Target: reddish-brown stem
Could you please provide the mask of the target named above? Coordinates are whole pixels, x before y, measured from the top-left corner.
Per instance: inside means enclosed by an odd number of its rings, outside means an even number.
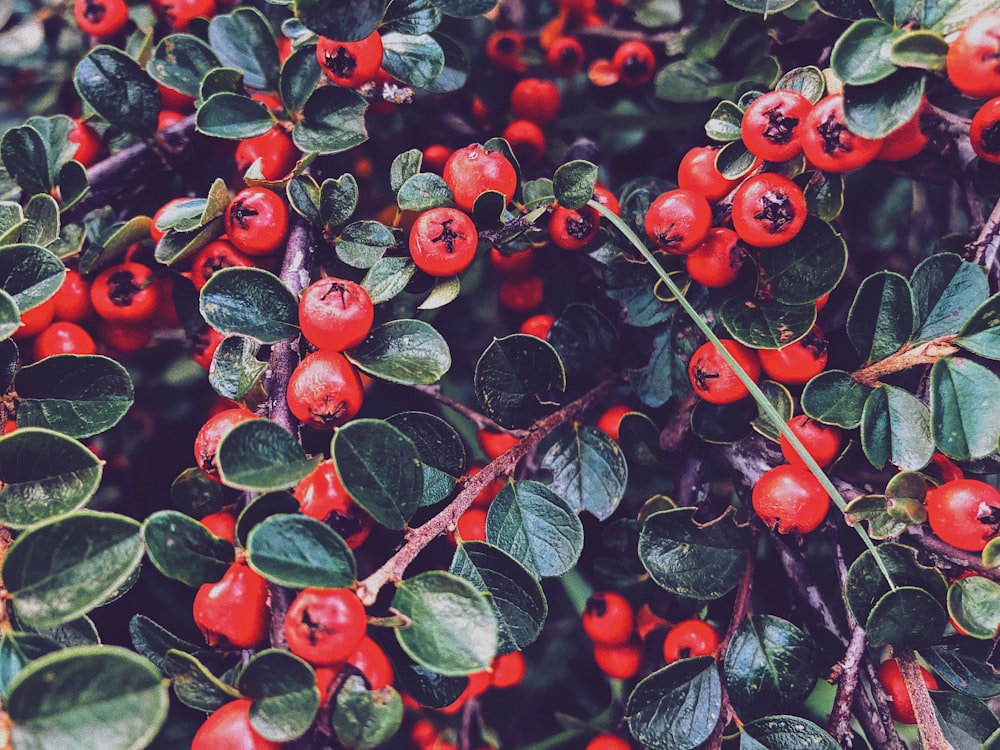
[[[455,411],[473,423],[478,428],[498,432],[503,432],[519,436],[526,434],[525,430],[509,430],[501,426],[491,419],[479,412],[444,394],[438,384],[429,386],[413,386],[414,389],[431,397],[443,405]]]
[[[858,682],[860,665],[865,652],[866,636],[864,629],[855,624],[847,651],[837,666],[839,674],[837,679],[838,683],[836,696],[828,724],[828,731],[842,747],[852,747],[851,721],[854,698]]]
[[[955,750],[942,733],[928,689],[922,678],[914,652],[909,649],[901,649],[895,653],[913,708],[920,734],[925,750]]]
[[[559,426],[577,419],[595,403],[608,394],[620,378],[616,376],[607,379],[579,398],[536,423],[520,441],[477,473],[464,478],[457,495],[447,507],[422,525],[408,530],[405,544],[378,569],[361,582],[358,588],[358,595],[367,607],[373,604],[383,586],[400,580],[408,567],[422,550],[435,538],[450,529],[454,529],[460,516],[470,507],[474,499],[491,482],[500,476],[511,471],[516,464],[537,447],[543,438]]]
[[[851,376],[857,383],[873,388],[881,384],[881,379],[888,375],[906,370],[916,366],[932,364],[942,357],[950,356],[959,350],[952,342],[955,336],[946,336],[912,347],[905,347],[897,352],[877,362],[853,372]]]

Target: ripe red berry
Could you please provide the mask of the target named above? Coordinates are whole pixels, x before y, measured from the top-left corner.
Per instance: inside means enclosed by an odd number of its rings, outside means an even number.
[[[366,635],[351,654],[347,657],[346,663],[351,665],[360,671],[368,683],[371,690],[380,690],[393,684],[394,680],[394,671],[390,661],[383,650],[373,639]]]
[[[448,159],[452,153],[452,149],[442,144],[431,144],[424,148],[422,154],[422,168],[440,175],[443,171]]]
[[[377,30],[362,40],[353,42],[342,42],[319,36],[316,52],[317,59],[325,75],[335,84],[349,88],[356,88],[374,78],[381,67],[383,56],[383,46],[381,38]]]
[[[156,130],[159,132],[167,129],[184,119],[184,115],[181,113],[167,109],[161,109],[158,118]]]
[[[538,125],[546,125],[556,117],[561,104],[561,95],[558,87],[550,81],[536,78],[525,78],[518,82],[512,90],[510,102],[510,111],[513,118],[528,120]]]
[[[971,97],[986,98],[1000,96],[1000,8],[993,7],[983,11],[970,19],[960,31],[956,39],[950,44],[946,58],[946,72],[951,83],[961,92]]]
[[[196,436],[194,443],[194,454],[197,465],[209,478],[217,482],[221,481],[216,463],[216,453],[220,442],[229,432],[236,425],[248,420],[258,418],[256,414],[245,408],[238,407],[221,411],[209,418],[200,429]]]
[[[709,403],[722,404],[735,402],[749,395],[749,391],[723,357],[711,342],[706,342],[693,353],[688,364],[688,373],[692,388],[696,394]],[[755,383],[759,378],[761,369],[757,352],[732,339],[724,339],[720,342],[725,349],[747,373]]]
[[[101,319],[98,323],[98,339],[111,349],[120,354],[132,353],[144,348],[152,340],[153,326],[150,321],[142,321],[134,323],[106,320]]]
[[[597,591],[588,598],[582,617],[582,625],[586,634],[594,643],[609,646],[624,646],[629,643],[634,631],[635,621],[634,609],[625,597],[613,591]]]
[[[22,313],[20,317],[21,325],[13,333],[12,338],[19,340],[35,336],[44,330],[53,322],[55,310],[55,301],[52,298]]]
[[[129,18],[129,8],[124,0],[74,0],[74,17],[81,30],[90,35],[102,39],[113,37],[123,30]]]
[[[155,313],[159,302],[159,294],[153,283],[153,277],[151,269],[141,263],[127,262],[108,267],[95,278],[90,290],[92,306],[99,316],[109,321],[133,323],[150,320]]]
[[[358,646],[365,635],[367,620],[364,607],[355,592],[347,588],[335,589],[305,588],[295,598],[289,608],[284,621],[284,633],[290,650],[311,664],[319,666],[330,666],[346,660]]]
[[[499,298],[502,305],[509,310],[517,312],[528,312],[535,309],[542,303],[544,295],[544,283],[541,277],[533,273],[521,279],[506,280],[500,285]]]
[[[36,361],[52,355],[63,354],[74,354],[81,355],[94,354],[98,351],[96,345],[90,334],[83,327],[71,322],[53,322],[36,336],[34,343],[33,352]]]
[[[686,152],[679,165],[678,170],[677,181],[680,188],[693,191],[703,196],[710,202],[715,202],[727,195],[739,184],[739,180],[730,180],[719,172],[715,162],[719,149],[711,146],[701,146],[693,148]]]
[[[522,681],[526,673],[526,661],[521,651],[515,651],[508,654],[498,656],[493,660],[492,669],[491,685],[493,688],[504,689],[516,686]]]
[[[606,733],[602,733],[594,736],[588,743],[585,750],[630,750],[631,746],[627,740],[612,734]]]
[[[211,242],[199,251],[192,260],[190,276],[196,290],[200,291],[210,277],[217,272],[226,268],[237,267],[249,268],[256,265],[251,257],[239,251],[227,239],[220,239]]]
[[[770,469],[761,476],[752,491],[752,504],[756,513],[768,527],[776,528],[779,533],[807,533],[817,528],[824,520],[829,509],[830,498],[825,489],[809,471],[789,464],[783,464]]]
[[[780,162],[788,160],[799,154],[802,149],[798,136],[800,125],[812,108],[812,102],[797,90],[779,89],[762,94],[748,106],[741,121],[741,136],[745,146],[754,155],[767,161]]]
[[[509,123],[503,132],[503,138],[508,141],[514,153],[520,162],[524,164],[534,164],[540,161],[545,152],[546,140],[544,133],[536,123],[526,119],[518,119]]]
[[[614,679],[623,680],[631,679],[638,673],[641,666],[642,656],[641,642],[637,638],[633,638],[624,645],[606,645],[595,643],[593,651],[595,661],[597,665],[605,674]]]
[[[302,422],[320,429],[330,429],[345,423],[353,417],[362,406],[364,396],[363,385],[356,369],[342,354],[332,351],[321,350],[306,356],[295,368],[289,380],[287,394],[287,403],[293,415]]]
[[[303,291],[299,301],[299,323],[304,337],[317,348],[335,351],[343,351],[358,345],[369,335],[374,319],[374,306],[368,293],[361,285],[348,280],[329,277],[314,282]]]
[[[843,442],[842,433],[838,427],[824,424],[805,415],[798,415],[789,420],[787,424],[789,428],[803,444],[809,454],[822,469],[828,467],[840,454]],[[791,464],[806,469],[805,463],[783,435],[779,440],[782,453],[786,460]]]
[[[243,561],[231,564],[219,582],[202,584],[195,597],[193,607],[194,620],[209,646],[232,647],[238,649],[253,649],[263,644],[267,636],[269,624],[268,589],[267,581],[253,570]]]
[[[889,658],[878,667],[877,674],[879,680],[891,699],[890,712],[895,721],[905,724],[916,724],[916,719],[910,696],[897,660]],[[921,677],[925,685],[931,690],[935,690],[939,687],[936,678],[922,666],[918,665]]]
[[[507,203],[511,200],[517,187],[517,175],[513,165],[498,151],[490,151],[477,143],[455,150],[448,159],[443,170],[443,179],[451,191],[456,205],[465,212],[473,211],[475,200],[481,193],[491,190],[502,193]]]
[[[238,193],[229,205],[224,215],[226,233],[231,243],[239,250],[250,255],[265,255],[275,251],[284,244],[289,228],[289,215],[286,203],[277,193],[262,187],[249,187]]]
[[[714,654],[719,645],[719,636],[715,628],[703,620],[695,618],[682,621],[676,624],[666,635],[663,646],[664,661],[669,664],[682,659]]]
[[[234,544],[237,519],[236,515],[230,511],[226,510],[221,510],[204,516],[200,520],[201,524],[207,528],[213,535],[219,538],[224,539]]]
[[[167,23],[174,31],[183,32],[187,31],[188,26],[193,19],[200,17],[211,19],[217,12],[215,0],[161,0],[157,4],[161,15]]]
[[[595,183],[592,199],[599,204],[605,207],[617,216],[620,216],[620,205],[618,200],[614,193],[599,183]]]
[[[1000,535],[1000,491],[983,481],[974,479],[955,479],[928,491],[925,501],[928,521],[933,532],[945,542],[956,548],[972,552],[980,552],[990,540]]]
[[[550,70],[557,75],[566,76],[574,76],[582,70],[585,62],[585,55],[582,45],[575,37],[561,36],[554,39],[546,51],[545,58],[546,63]]]
[[[161,100],[161,106],[166,109],[178,112],[189,112],[194,109],[195,98],[183,93],[178,90],[165,85],[159,82],[155,82],[159,91]]]
[[[54,305],[54,320],[65,321],[79,323],[87,319],[93,311],[90,296],[90,284],[76,269],[67,269],[66,274],[60,288],[52,298]]]
[[[916,114],[907,122],[889,134],[883,141],[876,158],[877,160],[894,162],[910,158],[921,152],[928,142],[930,137],[922,129],[922,114],[929,105],[924,98]]]
[[[688,274],[693,281],[709,288],[721,288],[735,282],[747,256],[740,244],[738,235],[732,230],[724,227],[713,227],[708,230],[703,241],[690,253],[684,257]]]
[[[701,195],[691,190],[677,189],[664,192],[652,202],[645,216],[645,229],[647,236],[651,239],[662,249],[672,254],[683,255],[693,251],[704,239],[712,223],[712,212],[707,200]]]
[[[595,426],[616,441],[619,441],[619,429],[622,418],[633,410],[625,404],[615,404],[604,411],[598,419]]]
[[[515,436],[504,432],[496,432],[484,429],[480,429],[477,433],[477,438],[480,445],[484,452],[491,460],[501,455],[518,443],[520,439]]]
[[[492,33],[488,38],[486,44],[486,53],[489,60],[498,68],[515,72],[524,72],[526,66],[519,56],[524,48],[524,41],[521,34],[512,30],[499,30]]]
[[[813,107],[800,128],[800,138],[803,152],[808,162],[818,169],[829,172],[840,173],[854,170],[872,161],[878,153],[882,144],[882,139],[873,140],[861,137],[850,131],[845,124],[843,106],[843,95],[827,95]]]
[[[478,243],[478,233],[474,223],[468,215],[456,209],[444,207],[438,207],[421,212],[411,229],[408,243],[411,256],[416,266],[431,276],[441,277],[454,275],[466,269],[473,261]]]
[[[79,120],[74,120],[74,126],[70,131],[68,135],[69,142],[77,146],[76,150],[73,155],[73,159],[88,168],[98,161],[104,151],[104,143],[99,133],[90,125]]]
[[[995,164],[1000,164],[1000,95],[986,102],[980,107],[972,118],[969,137],[973,149],[978,156],[985,161]]]
[[[194,737],[191,746],[191,750],[280,750],[282,743],[267,740],[258,734],[251,724],[249,716],[252,701],[241,698],[225,704],[209,715]]]
[[[247,170],[259,157],[262,161],[261,170],[265,179],[275,181],[284,178],[296,164],[300,153],[289,135],[280,127],[276,125],[262,135],[242,140],[236,148],[235,161],[237,168],[241,171]]]
[[[769,378],[786,385],[802,385],[823,371],[828,359],[828,348],[826,340],[818,327],[814,326],[803,338],[779,349],[760,349],[757,353],[764,371]]]
[[[505,253],[494,247],[490,250],[490,261],[496,271],[506,279],[516,279],[523,278],[532,272],[534,265],[534,249],[530,248],[510,253]]]
[[[797,236],[805,222],[807,211],[803,190],[791,180],[774,172],[765,172],[747,178],[736,190],[732,206],[732,219],[735,231],[744,242],[757,247],[773,247],[787,242]]]
[[[331,458],[322,462],[295,486],[293,495],[299,502],[300,510],[305,516],[327,523],[337,531],[351,549],[356,549],[366,540],[375,524],[374,519],[356,503],[343,485],[337,472],[335,463]]]
[[[192,357],[206,371],[210,370],[215,353],[225,336],[214,328],[205,324],[191,339]]]
[[[613,69],[617,72],[619,81],[630,87],[640,87],[651,81],[655,72],[655,56],[649,45],[640,40],[631,40],[623,43],[616,49],[611,61]]]
[[[584,206],[579,209],[571,209],[561,206],[555,206],[549,218],[548,231],[550,239],[556,246],[566,250],[578,250],[587,246],[596,236],[600,227],[600,216],[592,206]]]
[[[555,320],[553,315],[545,313],[539,313],[528,318],[524,321],[519,328],[519,332],[522,333],[535,336],[540,339],[545,340]]]

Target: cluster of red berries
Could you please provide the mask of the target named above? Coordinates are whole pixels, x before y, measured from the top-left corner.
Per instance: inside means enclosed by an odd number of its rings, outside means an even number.
[[[74,0],[73,7],[74,17],[80,29],[90,35],[99,39],[109,39],[118,35],[124,30],[129,18],[130,10],[126,0]],[[150,0],[150,6],[158,18],[167,24],[173,31],[182,32],[186,31],[191,21],[199,17],[210,19],[215,16],[219,9],[215,0]]]
[[[1000,8],[991,8],[972,18],[960,31],[957,37],[949,46],[946,61],[946,72],[951,83],[964,94],[971,97],[989,99],[974,114],[970,128],[970,140],[975,153],[982,159],[994,164],[1000,164],[1000,73],[996,61],[1000,55]]]

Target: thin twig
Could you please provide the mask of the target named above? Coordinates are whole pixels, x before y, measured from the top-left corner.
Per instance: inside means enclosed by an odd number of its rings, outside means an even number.
[[[939,359],[949,356],[957,352],[958,348],[952,342],[955,336],[946,336],[912,347],[907,347],[879,361],[852,373],[851,377],[858,383],[874,389],[879,385],[883,377],[921,365],[933,364]]]
[[[914,652],[910,649],[901,649],[895,653],[913,708],[924,749],[929,750],[955,750],[943,735],[927,686],[923,680]]]
[[[440,385],[418,386],[412,386],[414,390],[425,394],[458,413],[473,423],[479,429],[505,433],[521,437],[527,433],[523,430],[508,430],[483,414],[444,394]]]
[[[856,624],[853,629],[851,639],[844,656],[838,664],[837,692],[828,723],[828,731],[843,748],[853,747],[853,737],[851,729],[852,707],[859,676],[859,670],[866,646],[866,635],[864,629]]]

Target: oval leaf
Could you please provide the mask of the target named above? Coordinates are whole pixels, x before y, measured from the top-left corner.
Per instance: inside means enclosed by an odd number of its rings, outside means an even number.
[[[428,385],[436,382],[451,368],[451,354],[446,341],[429,323],[413,319],[400,319],[390,321],[374,328],[363,342],[346,353],[349,359],[361,369],[373,376],[391,382],[409,385]]]
[[[296,122],[293,132],[293,139],[297,147],[304,152],[315,152],[319,154],[331,154],[345,151],[366,141],[368,137],[364,119],[368,101],[356,92],[336,86],[327,86],[316,89],[302,107],[302,119]]]
[[[275,275],[261,269],[233,267],[224,269],[213,274],[201,291],[199,309],[206,322],[219,332],[226,334],[242,334],[267,344],[276,343],[298,335],[298,303],[291,291]]]
[[[225,485],[239,489],[262,492],[285,489],[294,486],[316,466],[320,459],[307,457],[300,443],[278,423],[265,419],[253,419],[236,425],[223,438],[219,444],[216,455],[220,477]]]
[[[902,469],[916,471],[927,465],[934,451],[934,443],[931,437],[931,417],[928,406],[904,389],[882,384],[868,396],[862,415],[861,430],[861,446],[872,465],[880,469],[888,461]]]
[[[911,287],[905,278],[893,272],[884,271],[869,276],[861,283],[849,312],[847,322],[847,333],[856,350],[867,362],[876,362],[898,351],[909,339],[914,329],[915,314]]]
[[[21,244],[0,247],[0,288],[13,298],[22,314],[46,301],[58,291],[65,277],[66,271],[64,264],[54,253],[37,245]]]
[[[984,267],[964,260],[954,253],[940,253],[931,256],[917,266],[910,279],[915,307],[915,342],[922,342],[957,333],[963,325],[989,296],[989,286]]]
[[[935,445],[948,456],[957,460],[980,459],[995,452],[1000,438],[1000,420],[995,417],[996,396],[1000,391],[1000,378],[989,369],[969,359],[958,357],[946,357],[938,360],[931,369],[930,394],[931,422]]]
[[[337,693],[332,720],[333,729],[338,739],[344,746],[353,750],[370,750],[382,746],[398,731],[403,719],[404,707],[400,694],[393,687],[386,687],[379,690],[367,690],[363,679],[354,674],[346,680],[344,685]]]
[[[552,471],[551,488],[577,512],[588,511],[601,520],[607,519],[617,508],[624,495],[628,477],[628,466],[621,448],[603,432],[592,426],[574,423],[560,426],[549,435],[540,463],[541,468]]]
[[[736,297],[730,297],[723,302],[720,312],[720,317],[723,324],[735,339],[748,346],[757,349],[777,349],[799,340],[812,329],[816,318],[816,304],[787,305],[773,300],[759,300],[749,301]]]
[[[947,615],[943,606],[928,592],[920,588],[908,586],[902,586],[883,596],[872,609],[866,625],[866,630],[870,643],[875,647],[891,644],[895,646],[915,648],[933,644],[939,640],[947,623]]]
[[[320,697],[313,669],[303,660],[285,650],[267,649],[254,655],[240,673],[237,686],[241,695],[252,700],[250,711],[250,722],[256,733],[273,742],[289,742],[302,736],[312,724],[319,709]]]
[[[812,302],[833,290],[843,275],[847,261],[847,247],[843,239],[829,224],[814,216],[809,216],[799,234],[791,240],[777,247],[770,248],[760,257],[761,277],[768,283],[774,300],[789,305],[800,305]]]
[[[824,423],[841,427],[845,429],[853,429],[860,425],[865,404],[871,389],[856,382],[847,372],[840,370],[827,370],[813,378],[805,385],[801,397],[801,405],[804,412],[810,417]]]
[[[191,517],[176,511],[165,510],[154,513],[145,520],[142,527],[142,535],[149,558],[161,573],[193,587],[217,581],[223,576],[234,558],[233,546],[229,541],[215,537],[204,525]]]
[[[254,8],[241,8],[231,13],[217,16],[210,21],[208,32],[209,43],[224,67],[235,69],[242,73],[247,86],[255,89],[273,90],[278,82],[279,64],[278,50],[272,30],[262,14]]]
[[[565,372],[558,356],[552,346],[536,337],[524,334],[515,334],[493,341],[477,362],[474,378],[474,386],[477,397],[486,414],[503,427],[514,429],[525,427],[552,410],[553,405],[546,399],[550,391],[564,391],[566,386]]]
[[[234,140],[240,140],[260,135],[270,130],[275,122],[274,116],[265,106],[241,94],[223,92],[213,94],[198,110],[196,117],[196,127],[199,132],[215,137]]]
[[[118,49],[104,44],[92,49],[77,65],[74,76],[74,84],[79,95],[102,117],[112,125],[130,134],[145,138],[152,137],[156,131],[161,99],[155,83],[137,62]]]
[[[705,657],[679,661],[655,672],[638,683],[628,699],[625,712],[630,732],[643,746],[658,750],[694,750],[708,739],[720,717],[722,700],[722,688],[718,670],[713,659]]]
[[[247,557],[250,567],[273,583],[291,588],[346,588],[355,582],[357,571],[354,555],[342,537],[326,524],[303,515],[271,515],[253,527],[249,533],[247,544]]]

